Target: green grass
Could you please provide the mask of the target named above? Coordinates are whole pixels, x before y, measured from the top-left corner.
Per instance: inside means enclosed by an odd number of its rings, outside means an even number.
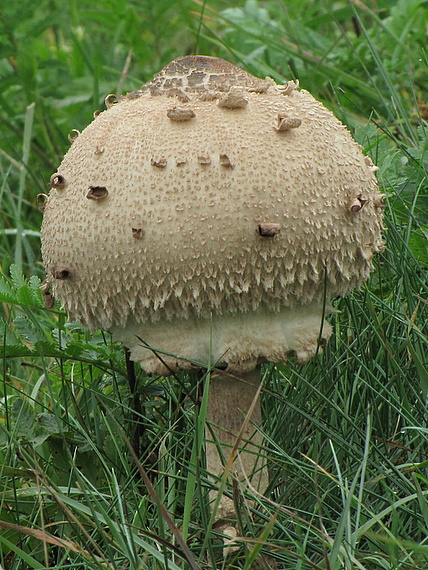
[[[381,1],[312,0],[255,2],[136,0],[72,2],[25,0],[0,7],[0,263],[3,273],[0,284],[0,395],[0,565],[6,569],[43,568],[180,569],[213,567],[224,568],[267,568],[275,562],[280,570],[408,570],[428,568],[428,418],[426,412],[428,389],[428,61],[426,53],[427,3],[421,0]],[[339,311],[330,318],[335,333],[324,353],[304,366],[266,366],[264,370],[265,447],[259,453],[267,457],[272,481],[265,498],[246,490],[231,490],[240,505],[240,549],[222,561],[220,533],[211,526],[207,495],[210,487],[203,464],[204,410],[199,406],[196,379],[184,373],[170,378],[148,377],[137,368],[137,395],[130,393],[124,352],[103,332],[91,335],[58,309],[44,309],[39,288],[43,273],[39,245],[41,214],[35,196],[47,192],[47,184],[68,146],[67,134],[74,128],[83,129],[108,93],[134,90],[174,57],[195,52],[224,57],[261,76],[269,75],[280,81],[295,78],[336,113],[377,165],[380,186],[386,194],[387,251],[377,256],[372,278],[348,298],[334,302]],[[137,462],[129,450],[137,418],[141,429],[142,452]],[[137,396],[142,410],[136,417],[134,406]]]

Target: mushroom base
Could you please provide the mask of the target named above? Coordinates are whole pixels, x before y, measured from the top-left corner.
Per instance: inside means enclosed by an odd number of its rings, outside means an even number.
[[[318,304],[291,309],[284,309],[277,313],[257,312],[223,316],[214,316],[209,320],[175,320],[150,324],[138,323],[133,317],[129,319],[126,328],[112,327],[111,332],[115,341],[119,341],[129,348],[133,360],[139,362],[147,374],[169,375],[174,370],[213,367],[221,368],[233,373],[244,373],[255,369],[262,361],[285,362],[290,355],[295,356],[298,363],[304,363],[314,356],[318,349],[320,339],[325,343],[331,335],[331,324],[322,321],[323,310]],[[327,308],[327,313],[332,313],[332,309]]]

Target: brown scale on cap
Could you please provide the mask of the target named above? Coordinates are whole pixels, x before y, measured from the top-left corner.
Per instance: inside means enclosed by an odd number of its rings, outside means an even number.
[[[281,228],[280,224],[274,223],[262,223],[257,227],[257,231],[260,236],[272,238],[279,234],[281,230]]]
[[[39,193],[37,196],[37,201],[39,206],[39,210],[43,212],[48,199],[48,195],[44,193]]]
[[[51,176],[49,186],[58,190],[61,190],[65,188],[66,184],[66,182],[64,178],[61,174],[55,173]]]
[[[183,108],[173,107],[172,109],[168,109],[167,114],[168,118],[169,118],[173,121],[181,122],[183,121],[187,121],[195,117],[195,114],[193,110],[189,108]]]
[[[155,95],[167,94],[172,90],[176,90],[176,92],[198,94],[202,97],[204,92],[210,92],[215,93],[218,99],[222,93],[229,92],[231,86],[240,86],[254,89],[260,86],[261,82],[259,78],[254,77],[245,71],[226,61],[215,57],[199,56],[186,56],[177,59],[168,64],[137,92],[127,96],[133,97],[148,91]]]
[[[101,200],[105,199],[108,195],[108,191],[105,187],[97,186],[91,186],[86,195],[87,200],[88,199],[98,201],[96,200]]]
[[[302,121],[300,118],[294,118],[286,117],[279,115],[278,116],[278,120],[276,128],[277,131],[281,132],[286,131],[292,128],[297,128],[301,125]]]
[[[68,136],[68,140],[72,143],[75,141],[80,134],[80,131],[76,129],[72,129]]]
[[[248,103],[248,100],[245,96],[245,88],[238,86],[232,86],[228,92],[219,98],[217,105],[220,107],[228,109],[242,109],[246,107]]]
[[[40,288],[42,295],[43,302],[45,307],[49,309],[54,307],[55,305],[55,299],[51,293],[51,287],[49,283],[45,282]]]

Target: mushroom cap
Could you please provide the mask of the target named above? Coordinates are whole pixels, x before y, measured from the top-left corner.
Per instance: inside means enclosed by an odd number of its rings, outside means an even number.
[[[250,370],[262,359],[283,361],[289,351],[295,351],[302,362],[315,353],[322,319],[331,297],[346,295],[370,275],[373,253],[382,249],[382,198],[373,172],[376,168],[344,126],[323,105],[293,82],[280,86],[269,79],[261,80],[218,58],[191,56],[174,60],[142,88],[109,106],[76,138],[51,181],[52,188],[45,204],[42,231],[42,252],[48,282],[70,316],[92,329],[105,328],[132,349],[132,355],[150,372],[165,372],[166,367],[191,366],[185,359],[203,365],[221,360],[231,370]],[[164,364],[146,345],[161,350]],[[322,337],[328,338],[330,330],[326,323]]]

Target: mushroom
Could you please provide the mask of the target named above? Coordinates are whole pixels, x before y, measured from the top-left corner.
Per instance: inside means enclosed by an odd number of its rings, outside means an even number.
[[[253,476],[252,484],[263,492],[267,484],[266,466],[257,467],[255,448],[261,444],[259,391],[261,362],[285,363],[291,353],[301,364],[314,356],[331,335],[331,325],[323,319],[331,312],[330,298],[346,295],[370,275],[373,253],[383,248],[381,199],[371,162],[338,119],[318,101],[292,81],[283,86],[253,76],[224,60],[199,55],[175,59],[139,90],[116,100],[77,136],[51,181],[51,191],[45,204],[42,231],[42,252],[46,270],[47,290],[52,290],[72,318],[92,329],[107,329],[130,350],[131,356],[149,374],[167,375],[176,370],[211,369],[208,415],[207,469],[219,477],[240,430],[239,458],[232,467],[240,479]],[[219,517],[232,515],[233,503],[222,496]],[[253,416],[243,422],[253,403]]]

